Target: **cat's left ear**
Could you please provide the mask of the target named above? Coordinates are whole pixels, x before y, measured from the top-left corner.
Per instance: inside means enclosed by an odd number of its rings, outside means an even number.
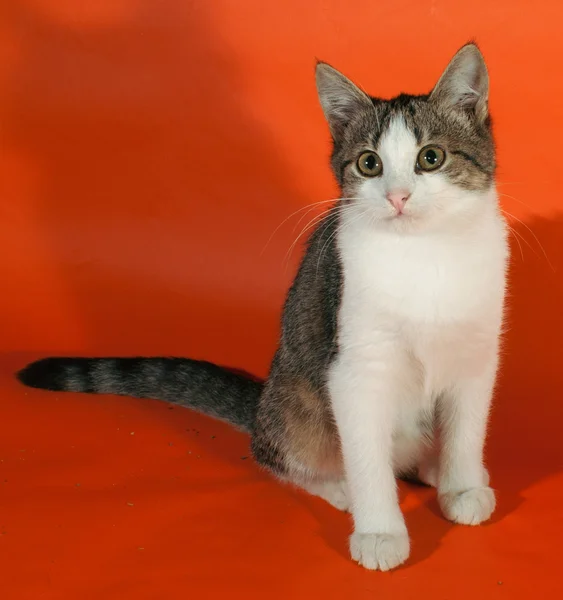
[[[320,102],[332,135],[335,140],[341,137],[349,122],[357,113],[374,110],[373,103],[369,96],[341,73],[326,63],[318,62],[316,69],[316,83]]]
[[[430,95],[430,100],[439,103],[445,108],[461,109],[472,113],[480,123],[485,122],[488,116],[488,106],[489,80],[487,68],[482,54],[475,44],[469,43],[461,48],[452,59]]]

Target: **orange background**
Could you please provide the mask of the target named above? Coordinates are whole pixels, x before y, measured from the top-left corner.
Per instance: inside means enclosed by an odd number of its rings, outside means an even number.
[[[1,207],[0,232],[1,314],[0,445],[0,592],[5,599],[342,598],[523,598],[560,596],[563,522],[563,418],[561,353],[563,334],[563,215],[562,6],[557,0],[446,1],[232,0],[25,0],[3,2],[0,21]],[[328,133],[316,97],[313,73],[315,56],[332,63],[375,95],[428,91],[458,47],[475,36],[488,61],[499,158],[499,190],[515,231],[505,357],[491,429],[489,462],[500,505],[492,523],[479,528],[452,527],[439,515],[433,491],[401,485],[401,496],[412,538],[412,557],[404,567],[390,574],[364,572],[347,558],[348,518],[319,501],[274,482],[248,459],[248,440],[221,424],[159,402],[45,393],[22,388],[12,373],[30,359],[49,354],[167,354],[205,358],[265,375],[277,340],[280,308],[301,252],[300,241],[286,262],[287,250],[314,212],[291,217],[266,244],[276,226],[297,209],[337,194],[328,167]]]

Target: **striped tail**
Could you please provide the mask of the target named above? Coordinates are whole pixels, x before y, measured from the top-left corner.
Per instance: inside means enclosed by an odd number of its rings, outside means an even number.
[[[207,362],[180,358],[56,358],[47,358],[31,363],[17,374],[18,379],[27,386],[46,390],[118,395],[156,399],[187,407],[230,423],[241,430],[252,431],[258,401],[264,384],[246,375],[232,371]]]

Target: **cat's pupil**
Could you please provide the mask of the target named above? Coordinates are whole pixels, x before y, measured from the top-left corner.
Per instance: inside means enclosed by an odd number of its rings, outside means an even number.
[[[373,155],[369,155],[365,160],[365,165],[368,170],[373,170],[376,166],[376,160],[374,156]]]
[[[436,152],[433,150],[429,150],[426,152],[425,159],[429,165],[433,165],[438,161],[438,157]]]

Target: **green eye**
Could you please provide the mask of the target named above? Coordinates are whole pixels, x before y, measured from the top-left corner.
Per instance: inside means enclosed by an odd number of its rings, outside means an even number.
[[[444,163],[446,155],[444,150],[437,146],[427,146],[419,152],[417,159],[417,167],[423,171],[433,171],[439,169]]]
[[[361,154],[357,162],[357,167],[361,174],[367,177],[375,177],[381,175],[383,168],[382,162],[379,156],[373,151],[368,151]]]

